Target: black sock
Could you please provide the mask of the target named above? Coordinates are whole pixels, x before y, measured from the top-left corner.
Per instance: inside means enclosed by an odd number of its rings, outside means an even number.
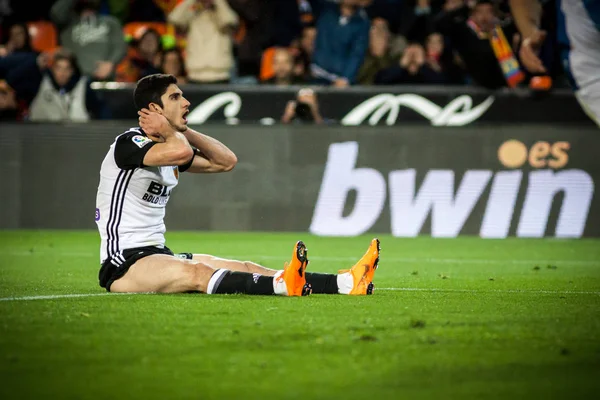
[[[307,283],[311,284],[313,294],[338,294],[337,275],[335,274],[328,274],[312,273],[306,272],[305,274]]]
[[[239,293],[243,294],[264,295],[274,295],[273,281],[273,277],[241,272],[235,272],[222,269],[218,269],[212,276],[209,282],[207,293],[212,294],[234,294]]]

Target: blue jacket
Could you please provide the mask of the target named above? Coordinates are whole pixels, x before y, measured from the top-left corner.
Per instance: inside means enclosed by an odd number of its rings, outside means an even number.
[[[313,56],[313,63],[330,74],[328,78],[320,74],[317,77],[333,80],[336,76],[346,78],[349,82],[354,83],[358,71],[364,60],[368,46],[370,23],[365,11],[361,9],[348,19],[342,19],[340,12],[339,4],[317,0],[312,0],[313,11],[316,15],[317,21],[317,36],[315,42],[315,48]]]

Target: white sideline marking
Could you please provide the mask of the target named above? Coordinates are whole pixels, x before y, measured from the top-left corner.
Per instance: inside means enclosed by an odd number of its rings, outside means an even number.
[[[442,258],[414,258],[396,257],[386,258],[384,254],[381,260],[388,262],[406,262],[440,264],[528,264],[536,265],[551,264],[568,264],[591,265],[600,265],[600,260],[531,260],[517,259],[509,260],[487,259],[464,259]],[[343,261],[356,262],[359,257],[341,257],[319,256],[309,256],[310,261]],[[225,258],[241,257],[280,260],[286,259],[285,257],[265,255],[256,255],[252,256],[222,256]]]
[[[459,289],[447,289],[425,288],[377,288],[374,290],[395,291],[406,291],[439,292],[474,293],[495,293],[518,294],[555,294],[559,295],[564,294],[579,294],[600,295],[600,292],[596,291],[561,291],[539,290],[481,290]],[[70,298],[78,298],[104,296],[134,295],[145,294],[152,294],[150,293],[84,293],[82,294],[45,295],[37,296],[32,296],[10,297],[0,298],[0,301],[14,301],[37,300],[48,300]]]
[[[0,301],[8,301],[31,300],[46,300],[68,298],[93,297],[98,296],[116,295],[115,293],[99,293],[77,294],[51,295],[32,296],[10,297],[0,298]]]
[[[382,260],[388,262],[442,264],[484,264],[491,265],[514,264],[529,264],[533,265],[556,264],[587,265],[600,265],[600,260],[533,260],[517,259],[509,260],[487,259],[472,259],[468,258],[464,259],[448,258],[416,258],[396,257],[386,258],[384,255]],[[44,256],[51,255],[69,257],[98,257],[98,253],[70,252],[9,252],[8,255],[15,256]],[[255,259],[274,260],[286,260],[287,256],[261,255],[221,255],[215,254],[216,257],[228,259],[236,259],[251,260]],[[310,260],[315,261],[341,261],[354,262],[359,258],[357,257],[309,256]]]
[[[375,291],[379,290],[392,291],[411,291],[434,292],[438,292],[445,293],[443,292],[478,293],[496,293],[519,294],[559,294],[557,295],[566,294],[581,294],[600,295],[600,291],[569,291],[571,290],[563,291],[539,290],[531,290],[525,289],[521,290],[515,289],[508,289],[504,290],[500,289],[494,290],[461,289],[451,289],[423,288],[379,288],[375,287]]]

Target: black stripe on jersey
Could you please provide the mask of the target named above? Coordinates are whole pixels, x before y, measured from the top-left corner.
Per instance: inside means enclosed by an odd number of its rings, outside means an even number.
[[[116,209],[115,200],[117,196],[117,192],[120,190],[119,187],[122,183],[122,179],[126,172],[123,170],[121,170],[115,182],[112,193],[111,199],[111,203],[109,217],[106,225],[107,241],[107,248],[106,250],[109,257],[112,255],[111,248],[112,235],[111,234],[111,229],[110,227],[113,221],[113,214]]]
[[[114,247],[115,245],[114,251],[117,252],[119,251],[119,241],[118,230],[122,215],[124,204],[125,197],[129,183],[136,169],[132,169],[127,171],[125,183],[123,189],[121,193],[121,199],[119,207],[118,214],[114,230]]]

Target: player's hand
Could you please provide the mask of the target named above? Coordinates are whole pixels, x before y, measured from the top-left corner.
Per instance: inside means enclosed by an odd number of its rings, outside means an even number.
[[[523,40],[519,53],[520,59],[523,66],[531,73],[546,73],[547,71],[538,55],[541,47],[546,37],[547,33],[541,30],[535,30],[532,34]]]
[[[162,115],[151,111],[145,108],[141,109],[143,110],[138,111],[139,119],[139,124],[146,134],[153,136],[159,136],[166,139],[170,135],[174,134],[174,130],[166,118]]]

